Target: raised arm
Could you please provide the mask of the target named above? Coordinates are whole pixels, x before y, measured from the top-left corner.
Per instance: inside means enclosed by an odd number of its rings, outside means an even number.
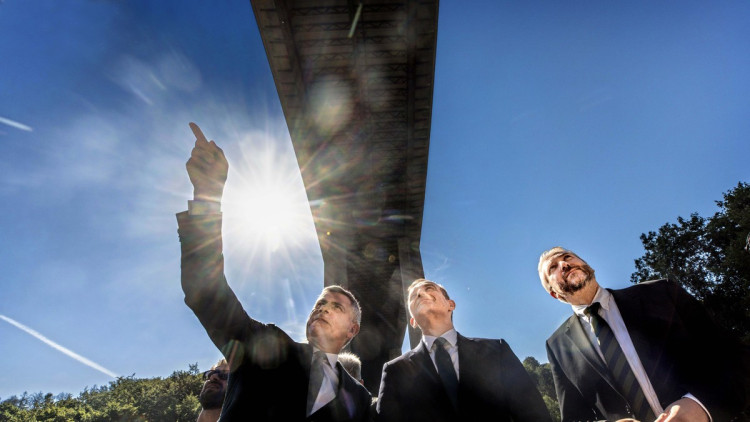
[[[261,324],[251,319],[244,311],[239,301],[228,285],[224,275],[224,264],[222,250],[222,220],[220,212],[204,207],[202,212],[184,212],[177,214],[178,228],[181,245],[181,281],[186,303],[196,315],[214,343],[231,363],[234,350],[248,339],[253,329],[259,328]],[[200,128],[193,123],[189,124],[196,137],[196,142],[186,166],[188,174],[194,189],[194,202],[220,202],[228,172],[228,163],[223,152],[214,141],[207,141]]]

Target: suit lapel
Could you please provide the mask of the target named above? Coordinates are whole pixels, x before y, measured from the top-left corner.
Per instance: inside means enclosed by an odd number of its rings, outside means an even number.
[[[417,373],[423,373],[427,374],[431,381],[438,383],[442,382],[440,379],[434,364],[426,347],[423,341],[420,341],[419,345],[415,348],[414,353],[410,360],[422,370]]]
[[[329,415],[328,419],[337,420],[351,420],[357,412],[356,406],[359,404],[356,395],[357,385],[355,385],[356,381],[352,379],[343,367],[340,362],[337,362],[334,368],[337,372],[339,379],[335,397],[318,410],[315,414],[317,419],[321,419],[324,414]]]
[[[305,369],[305,372],[309,379],[311,369],[313,350],[313,346],[306,344],[304,344],[302,350],[301,356],[303,368]]]
[[[419,345],[414,349],[412,355],[409,359],[416,368],[415,374],[422,379],[413,379],[414,385],[418,387],[419,394],[426,397],[425,402],[431,403],[432,411],[442,414],[449,420],[454,416],[448,416],[450,412],[455,415],[456,410],[451,403],[450,399],[428,350],[423,341],[420,341]],[[459,391],[460,389],[460,376],[459,378]],[[459,358],[462,353],[459,352]]]
[[[355,390],[356,386],[350,384],[352,379],[343,367],[340,362],[336,362],[336,368],[339,379],[338,389],[335,397],[329,404],[335,407],[336,414],[344,410],[344,414],[351,416],[354,414],[356,402],[355,398],[351,397]]]
[[[594,348],[588,335],[585,331],[580,321],[578,316],[574,314],[566,323],[566,329],[565,334],[571,341],[575,349],[576,347],[588,364],[592,366],[597,373],[616,391],[618,391],[608,369]]]
[[[459,364],[458,365],[459,369],[458,373],[459,383],[459,392],[461,389],[462,381],[476,379],[482,375],[481,373],[477,374],[474,373],[475,365],[476,362],[482,362],[485,357],[482,354],[483,350],[479,347],[479,343],[475,340],[466,338],[459,333],[457,336],[457,340]],[[475,368],[479,371],[482,371],[482,366],[480,365]]]

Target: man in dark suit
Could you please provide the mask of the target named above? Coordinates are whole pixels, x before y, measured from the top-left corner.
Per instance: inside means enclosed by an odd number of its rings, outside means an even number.
[[[181,278],[186,304],[193,310],[214,343],[230,363],[230,374],[220,421],[363,421],[368,419],[371,396],[364,386],[350,376],[337,361],[337,355],[359,331],[361,313],[358,302],[350,292],[338,286],[324,288],[308,318],[306,332],[308,343],[297,343],[275,325],[262,323],[249,317],[227,283],[223,272],[220,202],[228,171],[228,163],[222,151],[212,140],[210,144],[196,124],[190,124],[197,139],[186,167],[194,189],[194,200],[189,202],[188,211],[177,214],[182,253]]]
[[[633,418],[646,422],[685,421],[731,421],[745,406],[744,380],[748,377],[741,369],[741,347],[722,332],[713,322],[700,303],[672,281],[660,280],[645,282],[620,290],[600,289],[592,268],[573,252],[558,246],[542,253],[538,268],[542,285],[552,297],[571,305],[574,313],[547,341],[547,349],[563,421],[615,420]]]
[[[421,328],[423,336],[417,347],[384,365],[377,407],[377,419],[381,421],[476,421],[481,420],[527,422],[545,422],[551,419],[539,392],[521,363],[504,340],[467,338],[457,333],[452,323],[452,315],[456,305],[443,287],[429,280],[419,279],[413,282],[409,288],[408,302],[412,326]]]

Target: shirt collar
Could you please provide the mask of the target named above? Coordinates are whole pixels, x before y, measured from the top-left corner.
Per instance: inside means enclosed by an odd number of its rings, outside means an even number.
[[[599,302],[604,310],[608,311],[610,307],[610,302],[612,297],[611,293],[607,290],[599,286],[595,295],[591,303],[587,305],[571,305],[575,314],[581,317],[585,315],[585,311],[587,307],[594,303]]]
[[[326,357],[328,360],[332,368],[335,368],[338,361],[338,354],[325,352]],[[315,352],[322,351],[316,347],[313,346],[313,354],[314,356]]]
[[[457,342],[457,331],[453,328],[438,336],[446,339],[450,343],[451,347],[456,346]],[[437,337],[431,336],[424,334],[422,340],[427,348],[427,350],[431,350],[433,344]]]

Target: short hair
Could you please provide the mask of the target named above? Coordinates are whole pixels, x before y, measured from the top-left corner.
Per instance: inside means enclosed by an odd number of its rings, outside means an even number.
[[[342,294],[349,298],[351,303],[354,314],[354,321],[359,325],[361,325],[361,308],[359,303],[355,296],[349,291],[342,287],[338,285],[331,285],[325,287],[320,294],[319,299],[323,297],[327,292]]]
[[[358,381],[362,379],[361,370],[361,361],[359,357],[355,354],[350,352],[341,352],[338,356],[339,361],[347,372],[354,378]]]
[[[409,296],[412,290],[416,288],[422,284],[431,284],[436,286],[442,293],[447,300],[450,300],[450,297],[446,289],[441,285],[433,281],[423,278],[415,279],[408,288],[407,292]]]
[[[551,287],[549,281],[547,272],[544,264],[549,260],[559,255],[568,254],[572,255],[585,262],[584,260],[580,258],[577,254],[571,251],[560,246],[557,246],[545,251],[541,255],[539,259],[538,268],[538,272],[542,285],[549,294],[551,291]]]
[[[213,370],[216,369],[221,366],[230,366],[225,358],[222,358],[215,364],[209,369]]]

